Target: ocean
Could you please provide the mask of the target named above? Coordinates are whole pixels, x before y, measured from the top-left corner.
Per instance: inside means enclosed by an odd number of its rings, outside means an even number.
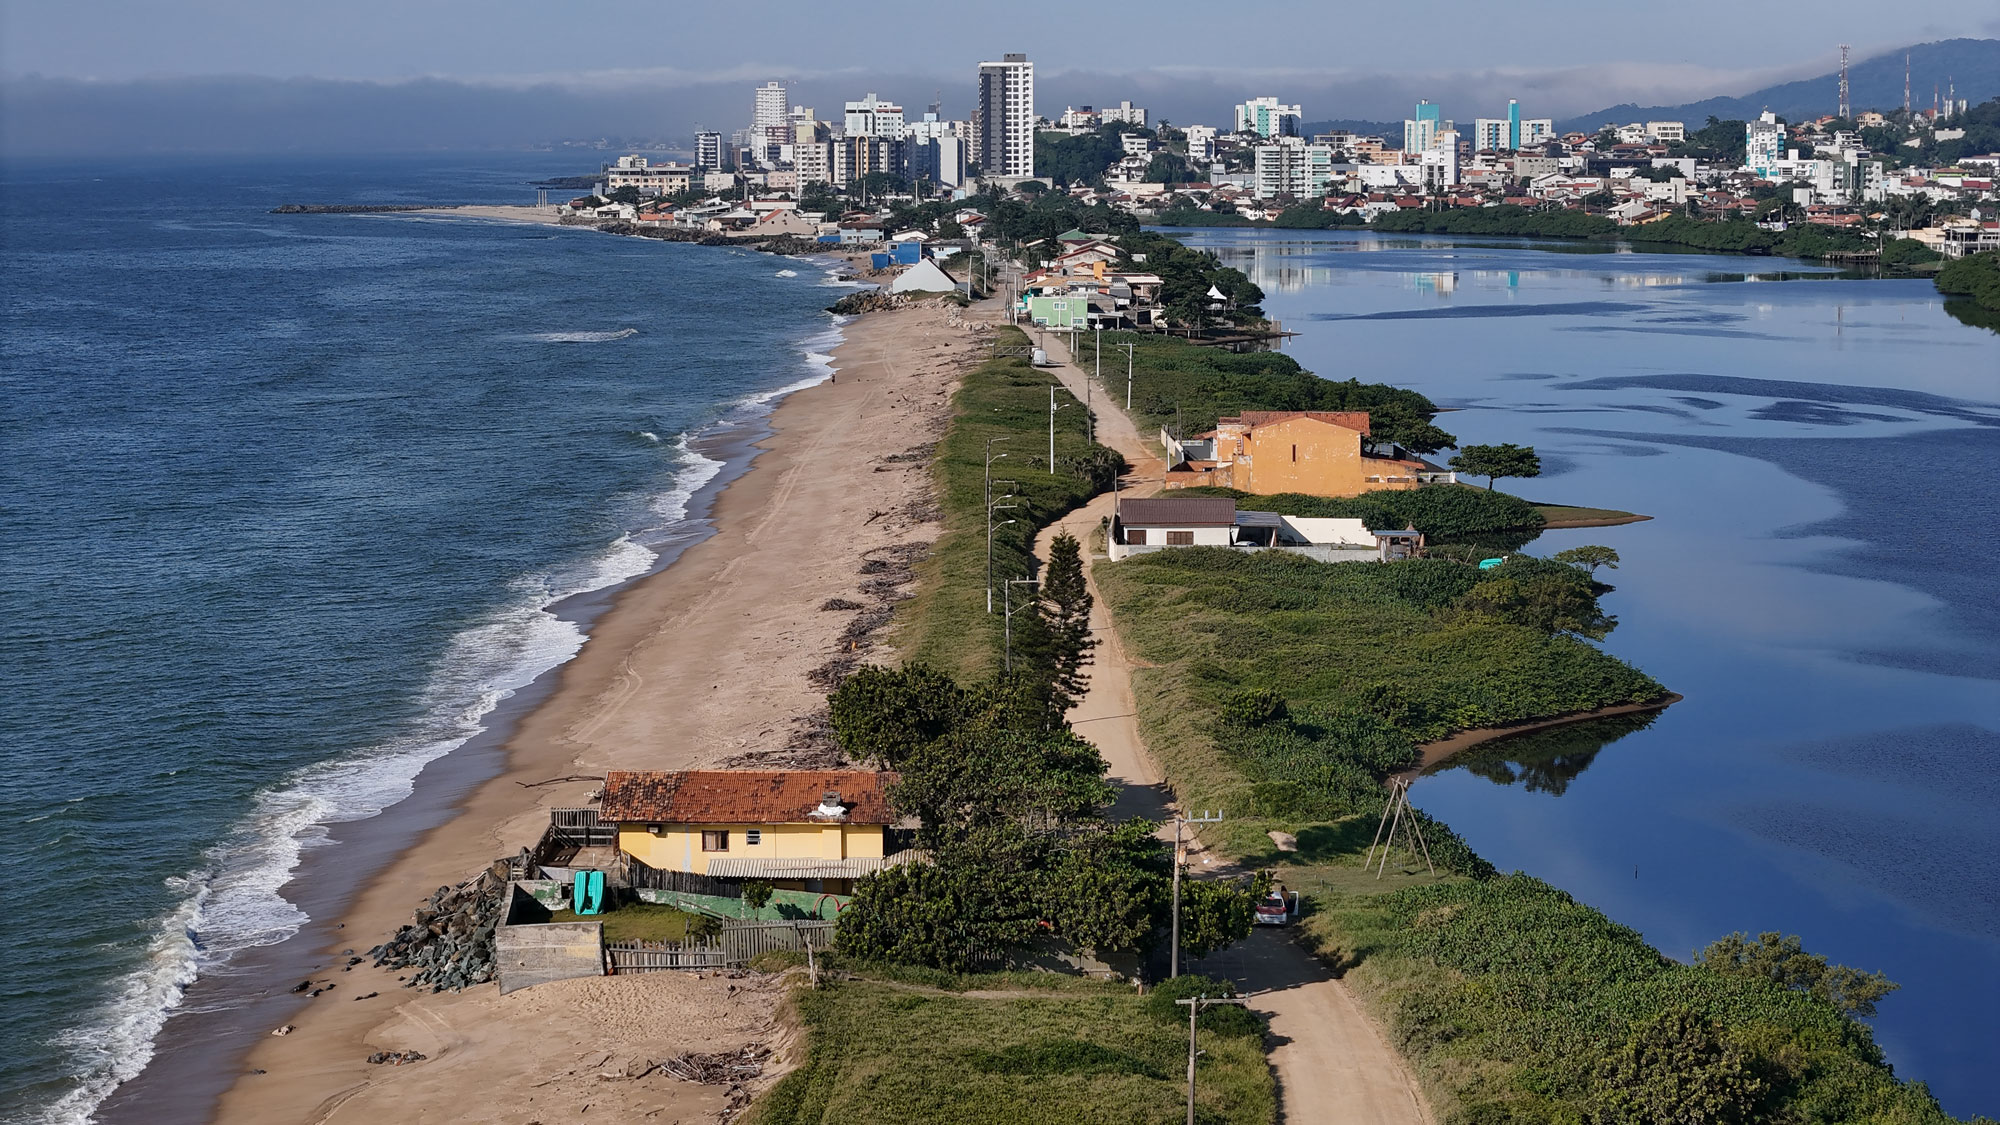
[[[0,926],[0,1121],[78,1123],[146,1065],[187,996],[226,1006],[230,965],[295,933],[309,919],[291,875],[317,849],[346,847],[369,819],[407,797],[419,772],[487,729],[508,699],[577,652],[585,632],[576,597],[641,576],[702,533],[704,506],[780,394],[824,378],[839,324],[824,308],[844,290],[828,263],[551,228],[405,215],[269,215],[281,203],[532,203],[531,179],[593,171],[593,156],[526,155],[381,158],[155,159],[7,166],[0,186],[8,267],[1,281],[0,389],[6,626],[0,668],[11,698],[0,748],[0,847],[17,865],[15,902]]]
[[[1539,450],[1543,475],[1499,486],[1535,501],[1623,509],[1655,517],[1633,525],[1548,532],[1526,549],[1540,555],[1585,543],[1612,546],[1622,557],[1603,605],[1620,621],[1603,646],[1687,697],[1647,723],[1613,721],[1502,742],[1416,784],[1411,796],[1497,865],[1551,881],[1682,960],[1729,932],[1799,934],[1806,949],[1900,982],[1870,1025],[1898,1075],[1925,1081],[1951,1113],[2000,1115],[1994,1015],[2000,1001],[2000,568],[2000,334],[1959,321],[1928,280],[1854,280],[1803,262],[1550,241],[1223,230],[1188,233],[1267,289],[1266,310],[1298,333],[1284,348],[1322,376],[1409,385],[1452,409],[1437,421],[1465,442],[1518,442]]]

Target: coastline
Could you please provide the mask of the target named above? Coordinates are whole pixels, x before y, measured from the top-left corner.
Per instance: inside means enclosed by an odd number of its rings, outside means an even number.
[[[418,811],[417,838],[354,891],[333,917],[317,918],[287,944],[316,979],[333,978],[338,989],[315,1001],[285,993],[299,975],[266,965],[263,991],[246,1006],[268,1019],[192,1046],[230,1086],[218,1100],[140,1075],[105,1102],[106,1120],[164,1116],[189,1120],[325,1120],[337,1103],[363,1115],[374,1091],[410,1089],[390,1118],[407,1119],[408,1101],[429,1102],[451,1048],[417,1047],[437,1061],[418,1068],[371,1068],[362,1060],[387,1037],[430,1034],[463,1020],[481,1025],[480,1041],[533,1043],[556,996],[525,1005],[499,1000],[490,984],[455,995],[410,993],[366,962],[343,974],[344,961],[387,938],[432,888],[464,878],[537,837],[549,806],[580,803],[595,786],[587,781],[528,787],[549,778],[619,767],[671,768],[718,763],[736,754],[785,749],[794,742],[788,720],[820,705],[805,675],[834,652],[849,615],[816,612],[825,596],[853,595],[863,554],[880,547],[932,536],[916,518],[929,480],[919,461],[876,472],[878,459],[930,440],[942,425],[957,359],[973,345],[953,309],[911,308],[850,321],[833,357],[837,378],[786,393],[765,421],[763,437],[745,444],[749,466],[715,493],[708,534],[647,575],[597,597],[605,605],[579,653],[522,695],[511,730],[484,747],[466,746],[427,768],[407,806]],[[437,1091],[440,1106],[490,1088],[498,1077],[484,1073]],[[708,695],[677,697],[645,686],[707,679]],[[532,1008],[542,1014],[516,1027],[509,1013]],[[281,1039],[264,1034],[280,1021],[297,1029]]]
[[[1413,780],[1433,771],[1456,755],[1485,743],[1555,727],[1598,719],[1663,710],[1685,699],[1680,693],[1669,692],[1662,697],[1641,703],[1623,704],[1499,726],[1466,730],[1442,739],[1419,745],[1421,760],[1416,767],[1394,774],[1396,778]]]

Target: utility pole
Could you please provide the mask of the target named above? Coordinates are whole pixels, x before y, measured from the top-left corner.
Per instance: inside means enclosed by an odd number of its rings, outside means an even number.
[[[1195,1089],[1197,1050],[1197,1019],[1201,1008],[1227,1004],[1246,1006],[1248,1001],[1242,997],[1221,997],[1213,998],[1202,996],[1194,998],[1176,1000],[1175,1004],[1188,1006],[1190,1013],[1189,1048],[1187,1068],[1187,1125],[1195,1125]]]
[[[1011,606],[1011,587],[1016,584],[1039,585],[1038,580],[1030,578],[1008,579],[1003,585],[1004,618],[1003,623],[1003,671],[1011,676],[1011,617],[1013,610]]]
[[[1130,340],[1114,346],[1122,347],[1127,351],[1128,359],[1128,384],[1125,408],[1129,413],[1132,407],[1133,375],[1133,360],[1136,343]]]
[[[1205,809],[1200,817],[1176,816],[1173,864],[1170,977],[1178,977],[1180,970],[1180,907],[1183,857],[1182,831],[1184,826],[1190,824],[1210,824],[1223,822],[1223,814],[1219,809],[1212,817]]]
[[[1839,47],[1841,58],[1838,92],[1838,116],[1844,120],[1851,119],[1850,91],[1848,71],[1849,45],[1842,43]]]
[[[1094,381],[1102,381],[1102,334],[1103,326],[1101,321],[1093,324],[1094,335],[1095,371]],[[1090,397],[1092,393],[1091,383],[1087,382],[1086,389],[1087,393],[1086,404],[1087,433],[1094,444],[1094,420],[1090,406]]]

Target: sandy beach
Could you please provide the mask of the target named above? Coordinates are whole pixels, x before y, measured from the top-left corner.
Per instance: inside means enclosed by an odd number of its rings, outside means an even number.
[[[863,563],[917,549],[934,538],[926,446],[942,433],[958,372],[986,347],[983,333],[948,306],[874,313],[850,323],[835,354],[835,379],[790,395],[777,407],[751,469],[720,493],[711,516],[717,533],[619,594],[545,701],[525,716],[505,745],[505,772],[474,789],[453,817],[371,880],[340,920],[344,939],[323,951],[330,966],[387,938],[431,889],[459,881],[538,838],[549,807],[581,804],[597,786],[590,780],[546,782],[608,769],[780,764],[817,753],[806,720],[825,702],[808,675],[850,647],[842,635],[856,611],[822,611],[830,597],[878,605],[886,592],[864,586]],[[712,1120],[723,1106],[718,1091],[657,1075],[625,1079],[626,1063],[684,1049],[718,1050],[778,1039],[773,1021],[780,990],[767,981],[661,974],[630,980],[570,981],[500,997],[491,983],[459,994],[418,994],[366,963],[339,977],[341,989],[305,1003],[288,1035],[258,1041],[215,1115],[222,1122],[472,1121],[518,1123],[575,1120],[587,1101],[593,1120]],[[399,1068],[367,1064],[371,1051],[415,1049],[429,1058]]]

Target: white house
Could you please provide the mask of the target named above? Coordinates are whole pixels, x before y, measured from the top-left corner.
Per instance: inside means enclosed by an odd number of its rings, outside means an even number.
[[[1132,548],[1148,549],[1169,546],[1233,546],[1237,539],[1235,501],[1227,498],[1171,497],[1120,500],[1113,518],[1108,547],[1111,560],[1120,560],[1136,552]]]
[[[1280,550],[1327,562],[1388,561],[1420,555],[1425,538],[1417,531],[1372,531],[1358,518],[1301,517],[1261,511],[1236,511],[1234,499],[1199,497],[1159,497],[1120,500],[1111,524],[1108,547],[1109,558],[1114,561],[1171,547],[1212,546],[1244,551]]]
[[[949,293],[958,289],[958,284],[933,261],[927,259],[918,262],[896,277],[890,285],[891,293]]]

